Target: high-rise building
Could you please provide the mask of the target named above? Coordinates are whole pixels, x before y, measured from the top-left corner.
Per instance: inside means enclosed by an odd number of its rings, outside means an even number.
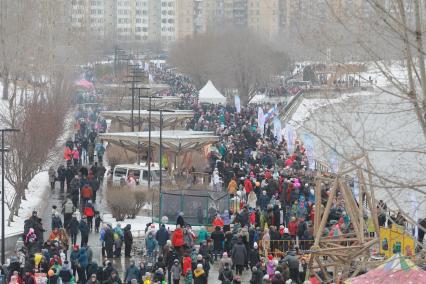
[[[258,34],[267,38],[272,38],[278,34],[279,30],[280,17],[279,12],[279,0],[248,0],[247,5],[247,20],[248,28]]]

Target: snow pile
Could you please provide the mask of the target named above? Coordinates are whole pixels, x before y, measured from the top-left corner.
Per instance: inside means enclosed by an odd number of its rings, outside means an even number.
[[[339,103],[341,103],[350,98],[357,96],[370,96],[375,94],[371,91],[361,91],[358,92],[343,94],[338,98],[328,99],[327,98],[321,99],[303,99],[300,105],[296,111],[293,115],[289,123],[296,128],[299,128],[303,123],[307,121],[313,112],[328,105]]]
[[[36,175],[33,179],[29,184],[28,189],[26,193],[27,200],[22,200],[19,211],[19,216],[14,216],[14,222],[12,222],[10,227],[6,225],[5,229],[6,229],[5,235],[6,237],[18,234],[23,233],[24,226],[24,222],[32,213],[32,211],[43,211],[46,204],[44,201],[48,198],[49,193],[50,189],[49,180],[47,171],[43,171]],[[5,181],[5,188],[6,200],[8,200],[14,192],[10,184]],[[6,223],[10,213],[6,205],[5,208],[5,217]]]

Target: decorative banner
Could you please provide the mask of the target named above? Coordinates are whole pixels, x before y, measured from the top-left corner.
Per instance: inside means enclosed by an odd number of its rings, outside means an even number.
[[[235,94],[234,99],[236,111],[238,113],[242,112],[241,111],[241,103],[240,98],[237,94],[236,96]]]
[[[305,133],[303,137],[303,141],[305,149],[306,149],[306,153],[309,164],[309,169],[314,170],[315,170],[314,150],[314,145],[313,138],[309,133]]]
[[[393,223],[392,228],[386,228],[380,227],[380,254],[386,255],[386,257],[390,257],[395,254],[400,254],[404,256],[413,256],[415,253],[415,242],[412,236],[404,232],[404,228],[398,225],[394,224]]]
[[[265,118],[264,113],[262,107],[259,107],[258,110],[258,130],[259,132],[262,136],[263,137],[264,132]]]
[[[265,123],[269,121],[269,120],[275,116],[276,108],[276,106],[272,107],[265,115]]]
[[[294,142],[296,138],[296,133],[295,129],[292,125],[288,124],[287,124],[284,129],[284,136],[287,142],[287,148],[289,153],[292,153],[294,149]]]
[[[282,128],[280,119],[277,117],[275,117],[273,122],[274,124],[274,137],[277,139],[278,143],[281,143],[282,139],[282,135],[281,132]]]

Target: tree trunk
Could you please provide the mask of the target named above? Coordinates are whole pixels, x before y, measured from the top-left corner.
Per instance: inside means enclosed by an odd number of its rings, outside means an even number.
[[[8,226],[10,226],[13,221],[13,218],[15,214],[16,208],[18,208],[19,209],[21,197],[20,198],[19,194],[16,194],[15,199],[14,197],[13,203],[10,209],[8,220]]]
[[[6,67],[3,73],[3,90],[2,99],[4,100],[8,100],[8,96],[9,80],[9,73]]]

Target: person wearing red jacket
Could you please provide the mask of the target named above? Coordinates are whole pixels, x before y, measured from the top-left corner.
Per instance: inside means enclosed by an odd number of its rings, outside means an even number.
[[[253,189],[253,185],[249,177],[247,177],[244,182],[244,186],[246,193],[247,197],[248,195]]]
[[[188,271],[191,272],[192,270],[192,261],[189,255],[186,254],[184,258],[183,257],[182,266],[182,274],[185,278],[186,276]]]
[[[184,239],[183,232],[182,228],[178,225],[177,225],[175,230],[173,233],[172,240],[172,244],[176,250],[180,250],[184,245]]]
[[[212,224],[213,227],[217,227],[218,226],[222,228],[223,228],[224,224],[224,222],[218,213],[217,215],[213,221]]]
[[[289,233],[293,240],[297,239],[296,238],[298,224],[295,217],[292,217],[290,222],[288,224]]]

